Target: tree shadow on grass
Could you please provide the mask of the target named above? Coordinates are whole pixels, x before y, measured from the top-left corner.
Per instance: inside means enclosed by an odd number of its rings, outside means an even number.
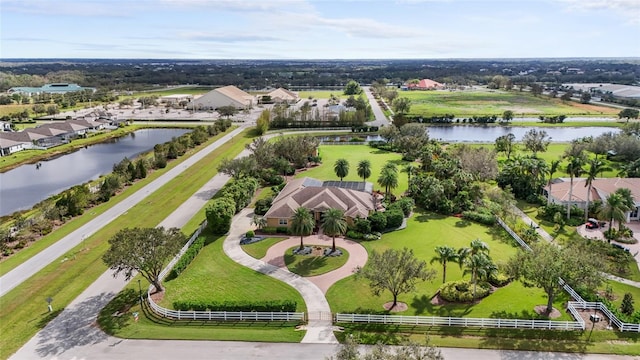
[[[565,354],[556,353],[543,355],[545,359],[583,359],[583,354],[567,354],[570,353],[582,353],[586,351],[590,343],[584,340],[582,331],[541,330],[523,329],[501,329],[493,328],[485,330],[485,335],[480,343],[481,347],[499,348],[513,350],[526,350],[539,351],[560,352]],[[501,351],[502,359],[516,360],[517,359],[539,359],[542,354],[535,352],[527,353],[519,352]]]
[[[492,237],[492,239],[496,240],[502,243],[510,245],[513,247],[519,248],[520,246],[502,227],[498,226],[492,226],[487,228],[486,234]]]
[[[472,223],[472,222],[467,220],[461,219],[457,221],[456,220],[455,227],[462,228],[470,226]]]
[[[119,330],[129,325],[130,317],[128,313],[130,308],[138,302],[139,302],[139,293],[132,289],[125,289],[120,293],[99,312],[98,319],[98,323],[103,330],[108,334],[113,335]]]
[[[295,261],[297,256],[305,256],[306,258],[296,263],[293,267],[289,267],[290,271],[301,276],[306,276],[310,275],[313,271],[318,269],[326,265],[327,261],[326,257],[322,256],[312,256],[298,255],[284,254],[285,262],[288,266]]]
[[[423,295],[420,297],[414,297],[411,303],[412,308],[416,309],[415,314],[421,316],[453,317],[464,317],[470,313],[474,305],[473,303],[465,304],[454,304],[454,303],[442,305],[435,305],[431,303],[431,299]]]
[[[447,218],[447,216],[439,214],[426,212],[425,213],[421,213],[417,216],[415,216],[415,219],[419,222],[427,222],[431,220],[441,220]]]

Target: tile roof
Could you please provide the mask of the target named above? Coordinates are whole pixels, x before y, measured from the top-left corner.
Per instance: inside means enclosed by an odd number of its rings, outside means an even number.
[[[633,197],[636,202],[640,203],[640,178],[599,178],[592,181],[592,191],[589,197],[590,201],[597,200],[604,200],[610,194],[621,188],[625,188],[630,189]],[[565,202],[569,202],[569,192],[571,184],[569,179],[561,179],[561,182],[552,184],[551,193],[552,197],[560,201]],[[572,194],[572,202],[586,202],[588,187],[585,178],[574,178]],[[548,185],[544,188],[548,191]]]

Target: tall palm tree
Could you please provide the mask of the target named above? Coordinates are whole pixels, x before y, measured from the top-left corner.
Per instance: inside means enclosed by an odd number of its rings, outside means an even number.
[[[415,173],[418,168],[414,165],[410,163],[405,166],[402,171],[406,173],[407,173],[408,180],[408,184],[410,184],[411,178],[411,176]]]
[[[359,177],[363,178],[363,182],[367,182],[365,180],[371,176],[371,163],[369,160],[365,159],[366,160],[361,160],[358,164],[357,169],[357,173]]]
[[[549,175],[548,186],[549,188],[547,196],[547,204],[549,204],[551,199],[552,181],[554,173],[558,171],[559,165],[561,164],[561,160],[553,160],[551,163],[549,168],[547,172]]]
[[[323,213],[321,226],[324,233],[327,235],[332,237],[332,252],[336,251],[335,241],[335,237],[343,234],[346,232],[347,226],[343,211],[339,209],[328,209]]]
[[[303,240],[304,236],[307,236],[311,234],[315,225],[315,221],[310,211],[306,208],[302,207],[298,207],[294,213],[292,218],[291,227],[291,232],[293,235],[300,236],[300,245],[299,250],[302,250],[304,247]]]
[[[443,268],[443,283],[447,282],[446,281],[446,267],[448,262],[455,262],[458,258],[458,254],[454,248],[449,246],[439,246],[435,248],[436,255],[431,259],[430,263],[438,262],[438,263],[442,264]]]
[[[390,191],[398,186],[398,176],[397,169],[395,165],[391,163],[387,163],[382,169],[380,175],[378,179],[378,184],[385,188],[385,196],[389,195]]]
[[[335,162],[334,166],[334,170],[336,174],[340,179],[340,181],[342,181],[344,177],[348,176],[349,170],[349,164],[347,160],[345,159],[339,159]]]
[[[614,220],[618,221],[618,229],[620,229],[620,225],[626,220],[626,215],[627,207],[623,198],[621,194],[616,191],[608,196],[603,206],[600,210],[599,216],[604,219],[610,219],[610,229],[613,228],[613,222]]]
[[[581,158],[573,156],[569,158],[569,163],[567,164],[566,171],[569,175],[570,179],[569,200],[567,204],[567,219],[570,219],[570,214],[573,198],[573,188],[574,178],[580,176],[583,172],[582,168],[583,162]]]
[[[487,256],[489,252],[489,248],[487,244],[480,239],[479,238],[471,241],[470,246],[472,256],[473,255],[481,253],[487,254]]]
[[[586,202],[585,215],[585,223],[589,217],[589,209],[590,197],[592,189],[592,183],[596,178],[598,174],[604,171],[612,170],[602,162],[596,159],[589,160],[589,166],[586,171],[586,180],[585,187],[588,187]]]
[[[478,278],[486,278],[490,276],[491,272],[497,271],[497,269],[487,254],[483,253],[477,253],[473,254],[465,259],[464,264],[466,268],[463,273],[465,274],[470,273],[471,275],[471,282],[474,284],[473,297],[475,300]]]

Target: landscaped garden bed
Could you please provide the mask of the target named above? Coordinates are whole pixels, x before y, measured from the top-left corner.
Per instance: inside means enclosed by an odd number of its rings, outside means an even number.
[[[315,276],[324,274],[342,267],[347,261],[349,257],[348,252],[342,248],[338,248],[332,253],[332,247],[313,245],[304,247],[302,251],[297,251],[299,246],[293,247],[287,250],[284,256],[284,260],[287,267],[290,271],[301,276]]]

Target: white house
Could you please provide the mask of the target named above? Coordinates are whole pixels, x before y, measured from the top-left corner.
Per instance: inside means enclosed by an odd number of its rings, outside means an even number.
[[[252,107],[255,102],[255,97],[234,86],[231,85],[215,89],[194,100],[192,105],[195,110],[213,110],[225,106],[232,106],[238,109],[247,109]]]
[[[294,104],[298,102],[299,98],[298,94],[292,91],[282,88],[278,88],[268,93],[267,96],[271,97],[272,100],[277,103],[281,103]]]

